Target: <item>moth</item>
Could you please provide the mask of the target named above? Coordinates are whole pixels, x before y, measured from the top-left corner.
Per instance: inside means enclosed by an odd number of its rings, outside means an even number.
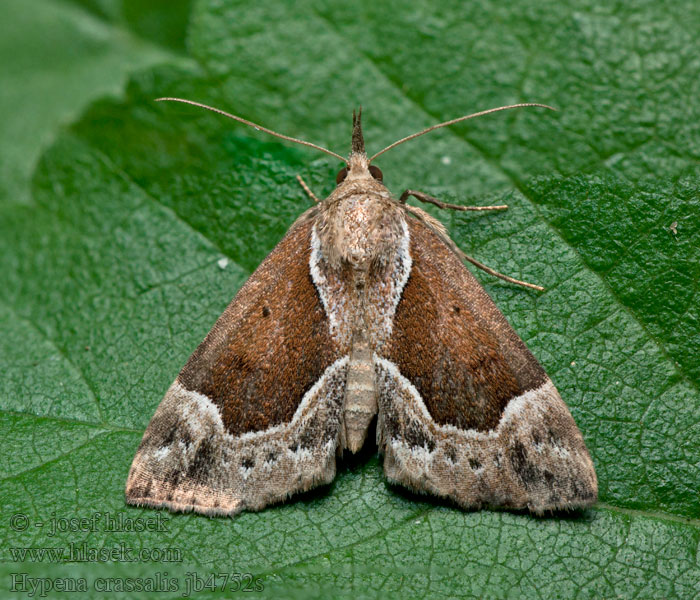
[[[435,129],[491,112],[535,104],[500,107],[439,124],[397,141],[368,159],[365,149],[360,114],[353,114],[351,151],[347,159],[319,146],[282,135],[228,113],[187,100],[166,98],[207,108],[281,138],[316,148],[345,162],[333,193],[303,213],[235,296],[165,394],[147,428],[133,460],[126,486],[127,503],[214,515],[234,515],[243,510],[257,510],[333,480],[338,456],[359,451],[376,416],[376,441],[388,480],[418,492],[449,499],[463,508],[526,509],[534,513],[591,506],[597,499],[596,473],[580,431],[549,377],[468,269],[463,258],[511,282],[537,287],[496,273],[460,252],[441,223],[427,212],[405,202],[409,196],[446,208],[494,210],[506,208],[451,206],[423,193],[407,189],[397,200],[384,185],[382,172],[371,161],[393,147]]]

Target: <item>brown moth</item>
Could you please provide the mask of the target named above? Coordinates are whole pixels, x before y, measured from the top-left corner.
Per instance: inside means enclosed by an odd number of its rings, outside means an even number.
[[[597,476],[580,432],[550,379],[463,262],[463,258],[509,281],[535,287],[501,275],[462,254],[442,225],[425,211],[404,203],[409,195],[448,209],[501,209],[506,207],[458,207],[408,189],[397,201],[383,184],[381,171],[370,162],[381,153],[428,131],[479,115],[520,106],[545,106],[529,104],[495,108],[437,125],[397,141],[369,159],[365,151],[360,115],[353,115],[352,147],[348,159],[310,143],[281,135],[227,113],[232,118],[282,138],[319,149],[345,162],[333,193],[301,215],[280,242],[245,283],[171,385],[150,422],[134,458],[126,485],[127,503],[217,515],[233,515],[243,510],[257,510],[334,479],[337,457],[347,450],[357,452],[362,446],[375,414],[377,441],[387,479],[412,490],[450,499],[464,508],[496,507],[529,510],[535,513],[591,506],[597,499]]]

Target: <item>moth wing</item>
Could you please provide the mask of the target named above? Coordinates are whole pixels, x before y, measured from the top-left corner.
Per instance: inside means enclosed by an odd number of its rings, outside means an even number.
[[[313,218],[302,216],[243,286],[183,368],[161,402],[147,428],[128,475],[126,494],[127,503],[211,514],[232,515],[244,509],[255,510],[333,479],[335,472],[335,455],[342,414],[347,358],[341,358],[330,335],[326,317],[309,274],[310,235]]]
[[[411,272],[396,310],[390,342],[375,362],[378,393],[378,445],[384,456],[384,471],[390,480],[420,492],[428,492],[451,499],[466,508],[489,506],[517,509],[526,508],[534,512],[589,506],[597,500],[597,481],[594,468],[580,431],[548,376],[477,281],[437,232],[421,221],[409,217]]]

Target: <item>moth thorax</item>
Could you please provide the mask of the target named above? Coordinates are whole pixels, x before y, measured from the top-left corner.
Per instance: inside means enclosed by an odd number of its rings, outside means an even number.
[[[402,233],[401,219],[402,215],[390,201],[372,194],[359,193],[345,198],[335,206],[328,218],[322,242],[328,245],[326,256],[335,257],[339,263],[348,264],[356,269],[366,271],[389,263],[395,255]]]

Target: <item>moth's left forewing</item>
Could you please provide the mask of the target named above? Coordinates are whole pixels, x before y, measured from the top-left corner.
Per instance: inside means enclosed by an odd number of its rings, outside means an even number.
[[[437,232],[423,222],[408,217],[412,268],[393,319],[391,341],[375,359],[379,412],[377,436],[387,478],[417,491],[436,494],[469,508],[488,506],[530,510],[534,512],[590,506],[597,500],[597,481],[593,465],[582,437],[570,413],[548,376],[473,276]]]
[[[246,282],[169,388],[149,424],[133,460],[126,486],[127,503],[212,514],[232,515],[244,510],[255,510],[332,480],[335,473],[335,457],[340,429],[348,358],[331,338],[327,318],[309,273],[312,219],[300,219]]]

